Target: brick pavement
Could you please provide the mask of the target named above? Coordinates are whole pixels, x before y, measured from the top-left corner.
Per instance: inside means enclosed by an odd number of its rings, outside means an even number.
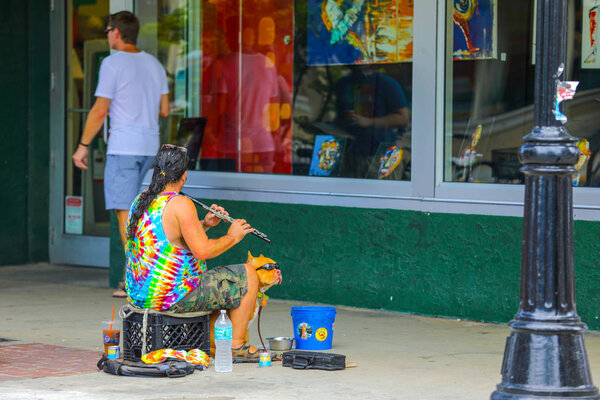
[[[37,343],[28,344],[13,344],[0,346],[0,382],[5,381],[71,375],[98,371],[96,365],[102,354],[101,352]]]

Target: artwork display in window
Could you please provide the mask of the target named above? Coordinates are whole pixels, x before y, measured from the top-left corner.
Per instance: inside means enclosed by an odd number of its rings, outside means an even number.
[[[412,60],[413,40],[412,28],[413,20],[413,0],[308,0],[307,65],[365,64],[382,63],[394,63]]]
[[[405,178],[404,174],[408,172],[407,170],[410,160],[410,150],[389,142],[388,143],[380,143],[374,156],[370,160],[368,168],[365,175],[361,178],[371,179],[388,180],[401,180]]]
[[[400,166],[404,159],[404,150],[396,145],[394,145],[387,148],[384,153],[379,159],[378,179],[384,179],[390,177],[395,170]]]
[[[310,176],[335,176],[339,175],[340,169],[340,161],[342,154],[345,141],[344,138],[340,138],[329,135],[316,135],[315,140],[313,153],[309,173]]]
[[[474,59],[492,59],[497,57],[497,0],[453,0],[454,4],[453,16],[454,28],[454,50],[453,55],[455,59],[473,60]]]
[[[572,182],[573,186],[584,186],[586,182],[587,178],[587,163],[590,158],[591,153],[590,150],[590,145],[588,139],[583,138],[578,141],[577,146],[580,151],[580,155],[578,161],[574,166],[576,170],[572,177]]]
[[[595,69],[600,68],[600,57],[598,53],[598,40],[600,39],[598,29],[598,23],[600,19],[600,0],[583,0],[582,21],[582,33],[581,37],[582,51],[582,63],[581,68],[588,69]]]

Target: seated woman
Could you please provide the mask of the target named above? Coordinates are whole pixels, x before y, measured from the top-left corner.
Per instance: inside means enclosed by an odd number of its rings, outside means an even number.
[[[126,288],[128,301],[136,307],[175,312],[192,312],[231,308],[230,315],[233,327],[232,347],[233,355],[254,358],[258,357],[258,350],[245,343],[245,332],[256,301],[258,286],[258,276],[254,269],[243,264],[218,267],[207,271],[205,260],[219,256],[239,242],[253,230],[245,220],[240,219],[233,221],[226,235],[210,240],[204,232],[220,223],[220,219],[210,212],[200,222],[195,206],[189,198],[179,195],[187,177],[188,156],[185,148],[164,144],[154,159],[152,180],[148,189],[137,196],[130,209],[126,237]],[[212,208],[225,213],[224,209],[213,204]]]

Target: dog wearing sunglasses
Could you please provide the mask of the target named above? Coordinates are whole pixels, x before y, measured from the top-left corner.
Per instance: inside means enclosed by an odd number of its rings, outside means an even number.
[[[245,335],[245,342],[249,343],[249,328],[253,321],[256,319],[260,305],[266,305],[266,302],[264,294],[269,288],[282,282],[282,277],[278,263],[271,259],[262,255],[255,257],[253,257],[249,250],[246,264],[252,267],[256,270],[259,279],[258,294],[253,314],[248,324]],[[213,358],[215,354],[214,331],[214,325],[220,311],[216,310],[211,313],[210,320],[210,352]]]

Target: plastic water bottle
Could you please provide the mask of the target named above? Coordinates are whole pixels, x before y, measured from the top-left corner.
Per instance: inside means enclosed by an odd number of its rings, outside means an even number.
[[[232,341],[232,323],[228,317],[225,310],[221,310],[220,314],[215,323],[214,334],[216,351],[215,352],[215,372],[232,372],[232,353],[231,349]]]

